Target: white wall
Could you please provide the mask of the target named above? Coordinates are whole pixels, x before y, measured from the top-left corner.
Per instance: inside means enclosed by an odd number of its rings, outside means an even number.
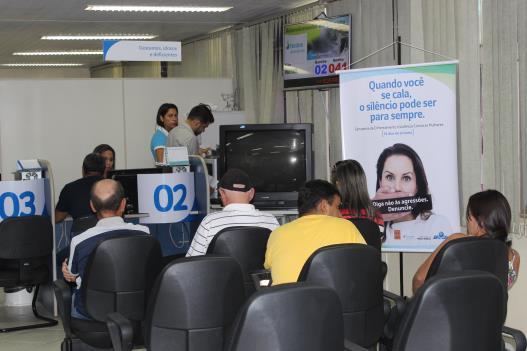
[[[173,102],[179,106],[182,119],[193,105],[199,102],[204,102],[223,107],[220,93],[232,93],[231,83],[229,79],[72,79],[68,80],[0,80],[0,169],[3,180],[12,179],[16,159],[39,158],[50,160],[54,171],[56,195],[65,184],[80,177],[83,158],[98,144],[107,143],[113,146],[116,151],[116,168],[153,167],[153,162],[149,148],[151,137],[155,129],[155,118],[159,105],[164,102]]]

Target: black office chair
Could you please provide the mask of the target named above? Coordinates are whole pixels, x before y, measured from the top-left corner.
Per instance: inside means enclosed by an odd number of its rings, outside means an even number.
[[[320,248],[311,255],[304,265],[298,280],[329,287],[335,290],[341,301],[344,325],[344,336],[346,340],[367,348],[374,348],[382,334],[385,318],[384,313],[383,290],[383,279],[380,253],[374,248],[368,245],[354,244],[339,244]]]
[[[223,346],[225,329],[231,325],[238,311],[245,300],[245,296],[242,272],[236,261],[230,257],[210,256],[202,256],[176,260],[164,269],[158,278],[152,292],[148,306],[145,330],[145,343],[148,350],[157,351],[179,350],[184,351],[204,351],[221,350]],[[132,328],[129,322],[119,315],[114,313],[109,316],[108,326],[111,331],[115,351],[127,351],[132,349]]]
[[[426,280],[436,275],[441,274],[471,270],[476,270],[485,271],[496,275],[505,287],[507,287],[508,263],[508,248],[504,242],[484,237],[467,237],[451,241],[445,244],[435,257],[427,274]]]
[[[375,248],[380,252],[382,243],[381,242],[381,238],[382,234],[380,230],[378,225],[373,221],[367,218],[353,218],[349,219],[357,228],[362,235],[367,244]]]
[[[506,313],[506,290],[497,277],[489,273],[480,271],[467,271],[447,274],[429,279],[411,300],[400,324],[394,340],[393,351],[425,350],[430,351],[494,351],[502,349],[501,328],[504,322]]]
[[[507,288],[508,268],[508,248],[504,242],[486,237],[467,237],[450,241],[440,250],[432,263],[427,275],[426,280],[438,275],[471,270],[476,270],[488,272],[494,275],[498,278],[505,288]],[[512,337],[515,340],[516,350],[525,350],[527,347],[527,341],[525,335],[520,331],[509,327],[503,326],[503,335]]]
[[[278,285],[256,292],[242,308],[235,322],[225,349],[227,351],[340,351],[344,350],[344,344],[342,314],[339,298],[331,288],[304,283]]]
[[[41,216],[8,217],[0,223],[0,286],[8,288],[24,287],[29,293],[35,288],[32,303],[32,310],[35,317],[46,322],[42,323],[0,329],[0,332],[6,332],[53,326],[57,324],[56,320],[42,316],[38,313],[36,305],[40,285],[51,281],[51,264],[53,248],[53,229],[49,218]]]
[[[140,231],[128,230],[117,230],[106,234],[97,245],[89,257],[81,288],[84,305],[92,320],[84,320],[71,317],[71,305],[72,295],[69,285],[61,279],[54,282],[54,287],[60,316],[62,320],[65,333],[65,337],[60,349],[64,351],[75,350],[84,350],[87,346],[93,348],[111,348],[112,344],[109,332],[106,325],[107,316],[112,312],[118,312],[132,321],[137,344],[142,344],[142,335],[140,325],[144,318],[148,294],[159,271],[161,256],[161,251],[159,243],[155,238]]]
[[[271,231],[268,229],[260,227],[239,226],[226,228],[217,233],[209,245],[207,250],[207,254],[214,254],[232,257],[240,264],[244,278],[246,294],[248,297],[256,290],[250,274],[255,271],[262,270],[265,258],[265,254],[267,246],[267,242]]]

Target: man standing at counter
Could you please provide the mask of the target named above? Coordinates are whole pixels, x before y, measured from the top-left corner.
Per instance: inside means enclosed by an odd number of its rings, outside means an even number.
[[[92,187],[97,181],[101,180],[105,170],[105,161],[103,157],[94,153],[87,155],[84,159],[82,167],[82,178],[65,185],[60,194],[58,202],[55,209],[55,223],[62,222],[69,214],[74,219],[81,217],[93,215],[90,205],[90,192]]]
[[[185,122],[181,123],[169,132],[167,147],[178,146],[183,146],[187,147],[188,153],[190,155],[200,155],[208,150],[200,150],[197,136],[204,132],[204,131],[210,124],[214,122],[214,118],[210,106],[203,104],[199,104],[191,109]]]

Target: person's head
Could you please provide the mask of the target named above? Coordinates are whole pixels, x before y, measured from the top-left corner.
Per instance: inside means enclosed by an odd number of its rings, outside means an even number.
[[[299,216],[314,214],[319,214],[337,217],[340,217],[340,212],[339,210],[341,199],[337,189],[330,183],[324,180],[317,179],[306,182],[299,190],[297,203],[298,207]]]
[[[95,183],[92,187],[90,197],[90,205],[92,209],[97,215],[100,218],[119,216],[122,216],[124,212],[126,204],[123,187],[119,182],[111,179],[105,179]]]
[[[93,152],[100,155],[104,158],[105,162],[105,176],[107,172],[115,169],[115,152],[113,148],[109,145],[107,144],[101,144],[97,146],[96,146]]]
[[[165,130],[170,131],[178,125],[178,109],[176,105],[171,103],[163,103],[159,108],[157,113],[156,120],[157,125],[164,128]]]
[[[495,239],[506,241],[510,229],[511,221],[511,208],[506,198],[499,191],[493,190],[487,190],[473,194],[469,199],[466,210],[467,228],[468,234],[475,236],[487,235]]]
[[[105,169],[105,162],[104,158],[100,155],[95,153],[89,153],[84,159],[82,167],[83,176],[89,176],[96,175],[103,176]]]
[[[375,210],[372,205],[367,188],[367,180],[363,168],[359,162],[349,159],[351,160],[338,161],[332,169],[331,177],[331,181],[336,187],[342,199],[341,207],[354,211],[358,212],[363,209],[367,212],[368,216],[373,217],[375,214]]]
[[[211,110],[210,106],[205,104],[200,103],[199,105],[193,107],[189,113],[187,118],[187,122],[194,132],[195,136],[201,134],[210,124],[214,122],[214,117]]]
[[[406,196],[425,196],[429,193],[426,175],[423,164],[419,156],[412,148],[405,144],[398,143],[383,150],[379,157],[377,164],[377,175],[376,190],[383,188],[391,192],[401,192],[406,194]],[[411,212],[415,218],[420,212],[425,212],[418,207]]]
[[[219,193],[224,206],[237,203],[242,204],[249,204],[253,198],[255,192],[251,181],[247,173],[239,169],[231,168],[222,177],[219,182]]]

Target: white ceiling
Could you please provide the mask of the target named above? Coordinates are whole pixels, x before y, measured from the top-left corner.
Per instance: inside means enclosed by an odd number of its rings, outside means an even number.
[[[102,56],[49,56],[43,57],[13,56],[12,52],[27,51],[101,50],[102,43],[98,41],[51,41],[39,39],[44,35],[71,34],[101,34],[106,33],[121,34],[125,33],[144,34],[154,34],[159,36],[153,40],[172,41],[182,41],[233,25],[251,22],[261,18],[281,13],[294,8],[315,2],[314,0],[153,0],[27,0],[0,0],[0,64],[6,63],[57,62],[82,63],[90,67],[102,63]],[[126,13],[85,11],[86,5],[111,5],[155,5],[230,6],[234,8],[222,13]]]

